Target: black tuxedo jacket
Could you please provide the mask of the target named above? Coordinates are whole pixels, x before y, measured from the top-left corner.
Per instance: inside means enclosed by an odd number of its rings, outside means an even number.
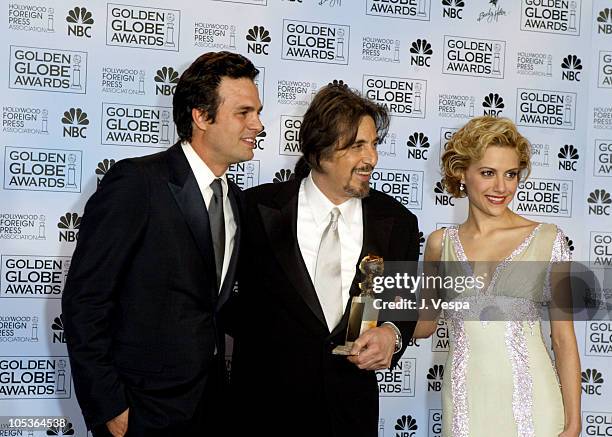
[[[297,238],[297,216],[299,180],[284,183],[261,185],[245,192],[245,216],[239,285],[240,329],[237,333],[237,346],[232,369],[232,381],[244,402],[242,412],[249,419],[250,429],[264,431],[266,435],[353,436],[377,436],[378,419],[378,391],[375,372],[360,370],[344,357],[332,355],[331,351],[336,345],[344,343],[348,318],[348,310],[333,332],[328,331],[323,312],[299,249]],[[383,256],[386,261],[417,260],[419,255],[418,229],[416,217],[392,198],[372,189],[370,195],[362,200],[363,222],[363,246],[359,259],[368,254]],[[415,322],[396,322],[402,333],[404,347],[394,358],[394,364],[399,359],[414,330]],[[352,296],[359,294],[358,282],[361,278],[357,273],[350,290]]]
[[[221,292],[216,289],[215,263],[207,211],[194,175],[179,143],[158,154],[117,162],[105,176],[98,190],[87,202],[62,301],[65,330],[76,393],[88,427],[103,424],[129,407],[139,415],[139,420],[148,426],[162,428],[190,421],[208,385],[224,377],[224,330],[222,308],[233,287],[241,235],[239,204],[241,193],[238,187],[230,181],[229,197],[237,227],[233,252]]]

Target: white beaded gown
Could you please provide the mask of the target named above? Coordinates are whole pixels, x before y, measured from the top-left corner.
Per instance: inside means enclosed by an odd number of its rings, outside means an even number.
[[[465,291],[458,299],[471,302],[470,311],[443,310],[449,329],[450,340],[442,387],[443,431],[444,437],[556,437],[564,428],[564,413],[560,388],[556,372],[542,337],[540,312],[543,303],[550,300],[549,270],[542,266],[542,274],[522,276],[517,263],[510,261],[539,261],[530,265],[548,266],[552,262],[569,261],[570,253],[563,232],[553,224],[539,224],[508,258],[495,267],[490,283],[480,290]],[[468,264],[458,234],[458,227],[446,228],[443,237],[441,261],[460,261],[456,265]],[[496,308],[506,316],[492,321],[481,321],[476,314],[488,305],[487,298],[495,302]]]

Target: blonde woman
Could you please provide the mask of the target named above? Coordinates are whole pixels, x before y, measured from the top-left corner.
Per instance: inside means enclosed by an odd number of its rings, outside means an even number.
[[[469,311],[444,310],[444,316],[449,326],[450,344],[442,392],[443,436],[464,437],[494,436],[577,437],[580,433],[580,365],[568,296],[569,292],[567,266],[570,256],[564,233],[555,225],[534,222],[513,212],[509,207],[520,183],[530,173],[530,145],[509,119],[486,117],[474,118],[452,136],[443,153],[442,162],[445,187],[453,197],[467,197],[469,204],[468,219],[461,225],[435,231],[428,238],[424,261],[457,261],[457,263],[440,263],[440,268],[450,265],[460,266],[466,273],[483,278],[481,285],[453,295],[455,299],[471,304]],[[554,368],[544,343],[540,329],[540,310],[545,303],[550,310]],[[423,338],[432,335],[437,323],[436,316],[421,310],[414,336]]]

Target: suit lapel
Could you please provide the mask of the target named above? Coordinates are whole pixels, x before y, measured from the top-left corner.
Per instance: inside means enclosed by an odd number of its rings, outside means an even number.
[[[211,283],[216,283],[215,278],[216,278],[214,257],[214,253],[212,247],[212,237],[210,231],[209,219],[206,207],[194,174],[190,167],[186,158],[180,147],[180,144],[176,144],[168,150],[169,156],[169,161],[170,179],[168,183],[170,189],[183,215],[204,260],[208,273],[207,277],[212,278]],[[213,286],[215,297],[216,300],[216,286]]]
[[[276,206],[258,205],[263,224],[275,257],[296,290],[305,302],[308,307],[321,323],[326,326],[325,317],[312,282],[300,251],[297,239],[297,216],[299,181],[288,183],[284,193],[277,197],[278,201]]]
[[[356,267],[356,274],[351,289],[351,295],[355,295],[360,293],[358,285],[360,273],[359,270],[359,263],[367,254],[382,256],[388,252],[392,227],[394,219],[385,211],[377,207],[372,197],[367,197],[362,200],[363,232],[363,240],[362,249]]]
[[[230,181],[228,179],[228,195],[236,227],[233,249],[226,274],[222,285],[217,304],[217,311],[226,302],[230,295],[233,287],[237,264],[239,255],[241,234],[241,225],[240,220],[241,216],[236,195]]]

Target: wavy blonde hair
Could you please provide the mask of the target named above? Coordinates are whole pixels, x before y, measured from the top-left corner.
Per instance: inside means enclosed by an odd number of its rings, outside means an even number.
[[[519,180],[525,180],[531,172],[531,145],[528,140],[519,133],[514,123],[509,118],[498,118],[490,116],[480,116],[472,119],[460,129],[454,133],[446,145],[441,158],[441,167],[443,175],[443,183],[447,191],[454,197],[463,197],[467,194],[459,189],[462,175],[471,162],[481,160],[488,146],[499,146],[512,148],[517,152],[519,159]]]

